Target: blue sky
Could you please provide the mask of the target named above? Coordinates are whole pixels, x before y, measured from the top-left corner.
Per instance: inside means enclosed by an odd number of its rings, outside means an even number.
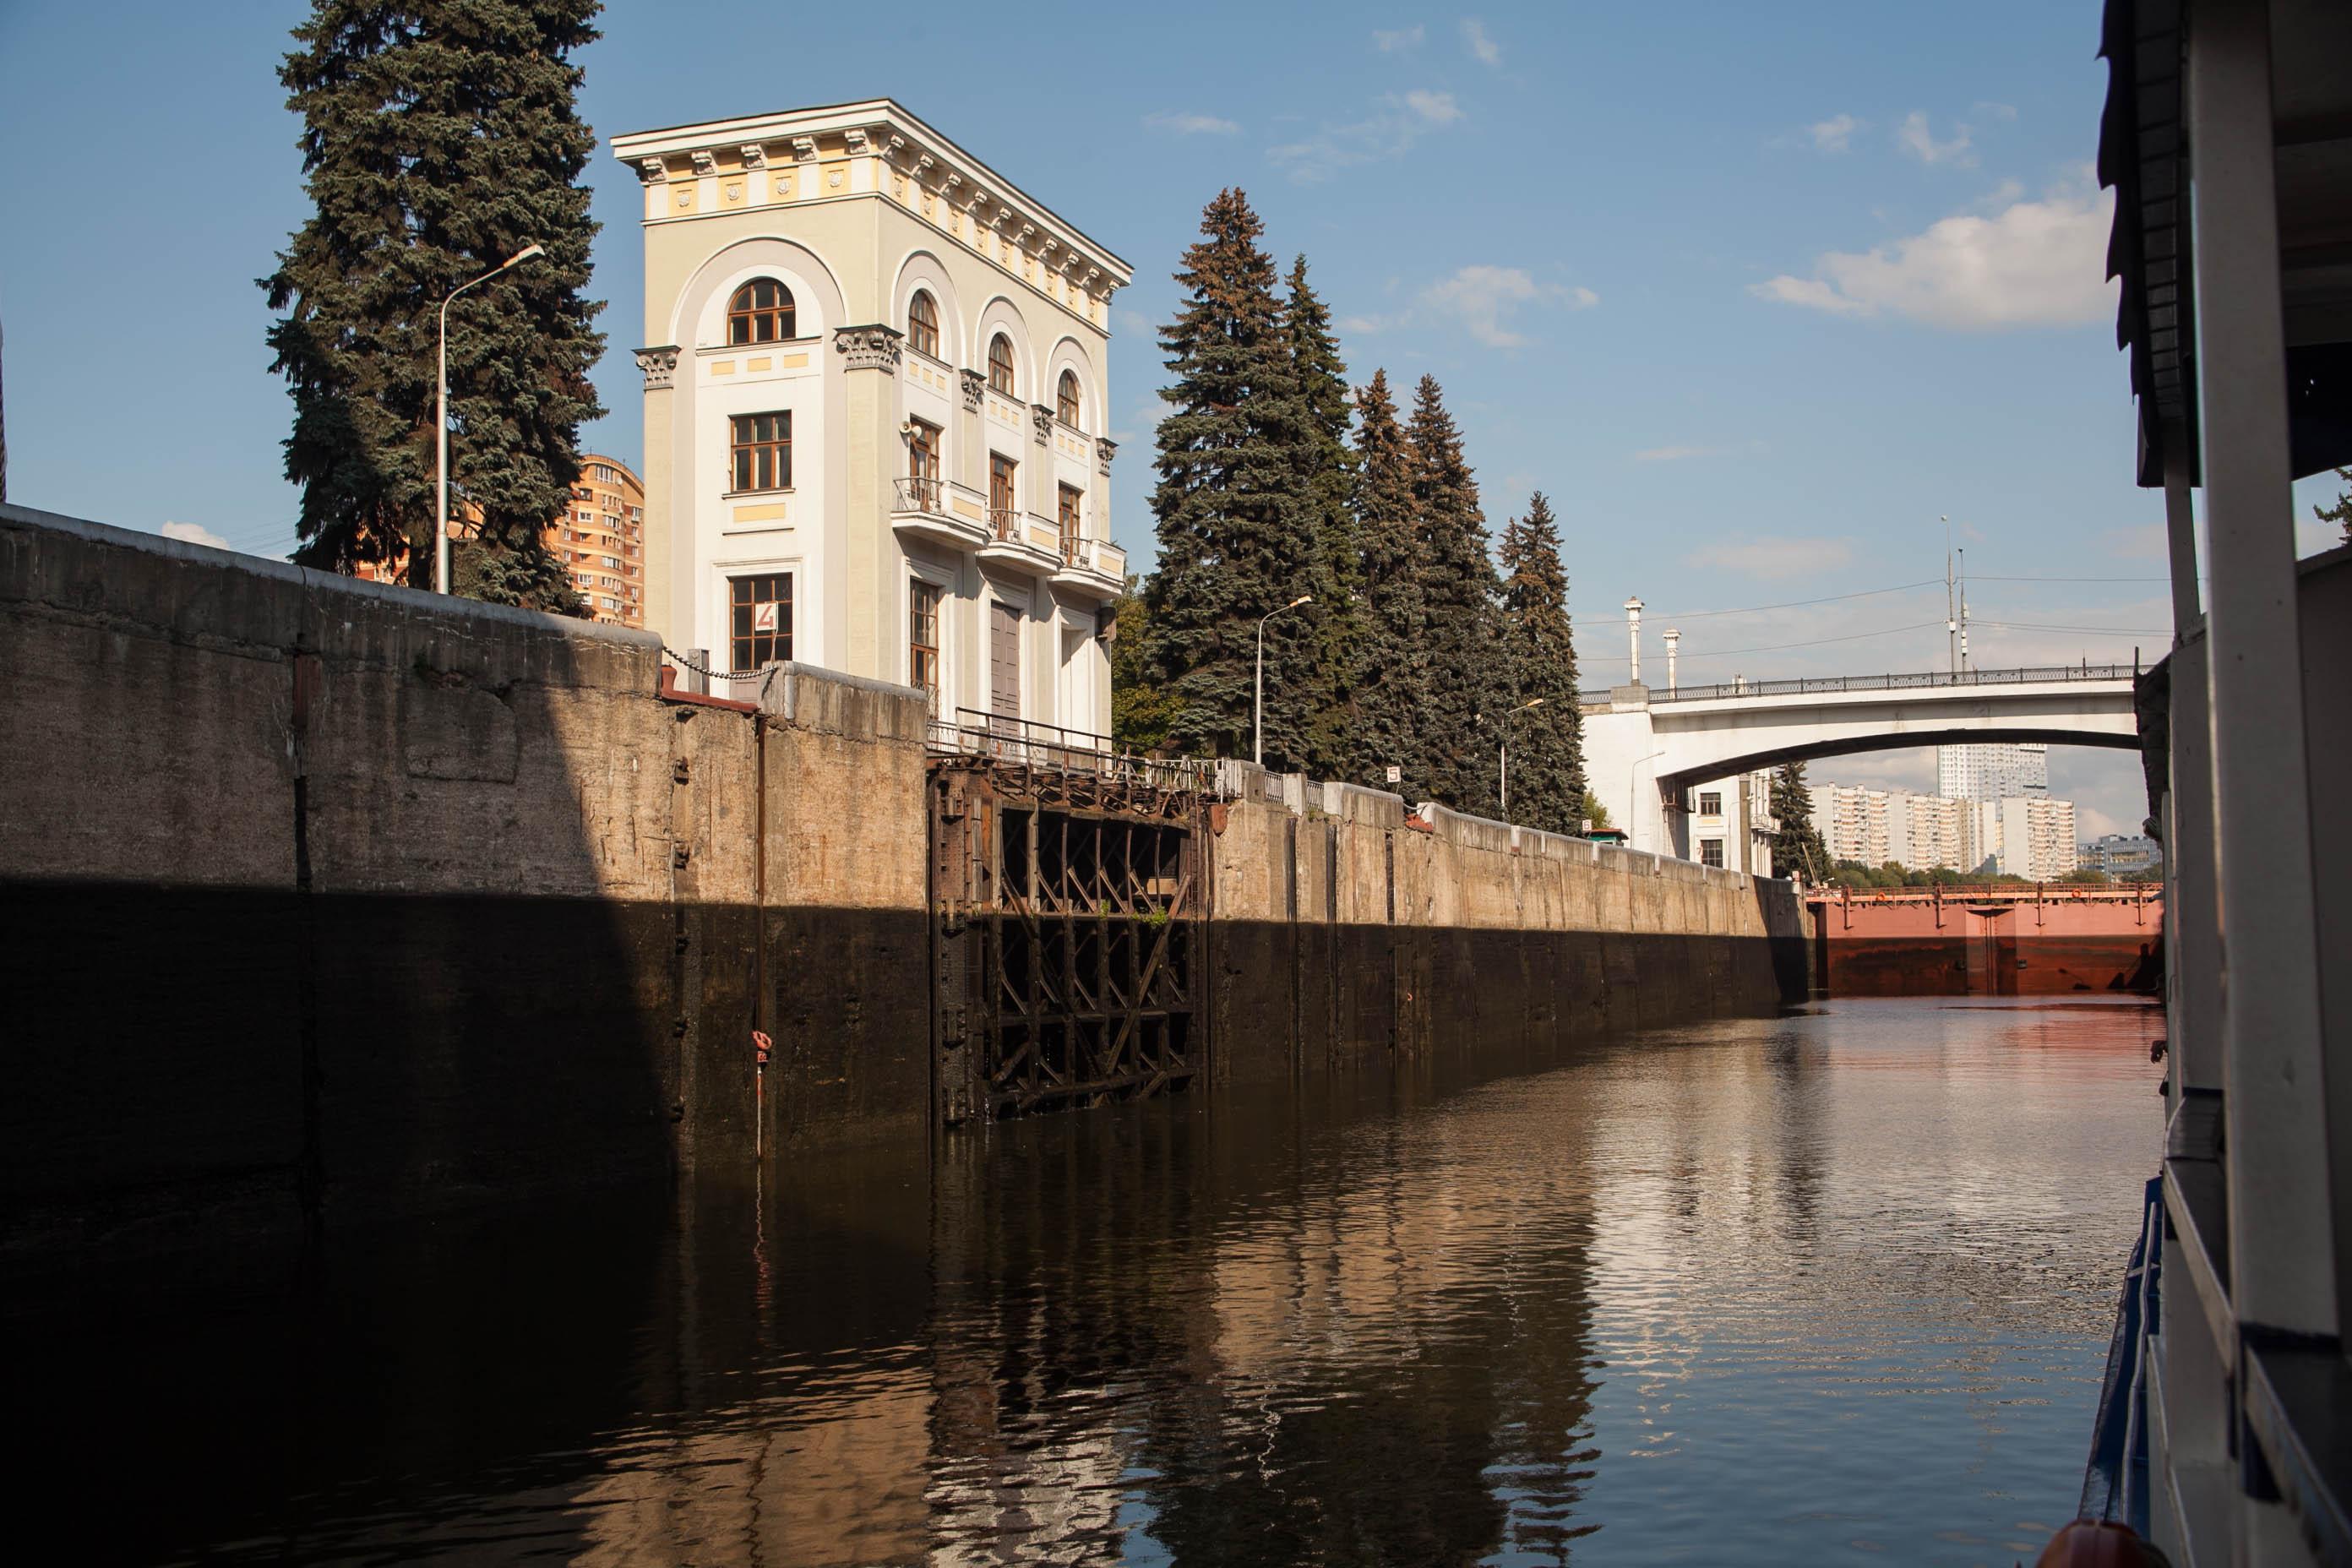
[[[1941,578],[1947,515],[1973,572],[1979,664],[2154,655],[2168,640],[2158,498],[2131,485],[2132,416],[2102,267],[2106,205],[2088,178],[2104,87],[2095,0],[1983,5],[1967,15],[1882,4],[1481,6],[1471,11],[1290,5],[812,8],[681,0],[614,5],[585,56],[582,110],[599,134],[886,93],[895,97],[1137,265],[1137,281],[1117,298],[1112,361],[1118,537],[1148,560],[1151,432],[1161,371],[1150,329],[1173,308],[1172,267],[1220,185],[1246,187],[1283,258],[1301,249],[1339,318],[1352,373],[1439,376],[1464,426],[1495,529],[1538,487],[1561,516],[1588,684],[1623,678],[1622,600],[1638,593],[1656,631],[1683,611],[1767,605]],[[304,5],[285,0],[78,6],[0,0],[0,321],[5,321],[11,500],[134,527],[190,524],[259,554],[290,550],[293,496],[278,469],[290,405],[268,373],[260,278],[304,213],[296,125],[272,73]],[[1682,628],[1685,679],[1934,668],[1943,661],[1940,588],[1694,621]],[[593,447],[639,457],[637,182],[605,153],[588,174],[602,222],[593,292],[613,300]],[[2137,822],[2129,758],[2072,752],[2057,771],[2105,819]],[[1921,780],[1918,757],[1897,753],[1817,768],[1832,777]]]

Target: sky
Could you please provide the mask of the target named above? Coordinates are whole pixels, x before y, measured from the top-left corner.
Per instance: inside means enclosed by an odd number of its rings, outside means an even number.
[[[1153,332],[1177,304],[1171,273],[1220,187],[1245,188],[1280,258],[1301,253],[1335,314],[1353,378],[1437,376],[1462,426],[1495,531],[1539,489],[1559,514],[1585,685],[1625,679],[1627,595],[1644,600],[1644,675],[1656,681],[1673,624],[1686,681],[1941,668],[1946,548],[1965,549],[1978,666],[2158,657],[2170,639],[2159,496],[2133,485],[2133,412],[2103,263],[2110,205],[2090,174],[2105,86],[2096,0],[2040,0],[1948,9],[1853,5],[1246,5],[784,8],[725,0],[622,1],[584,53],[581,110],[605,144],[586,173],[601,223],[592,294],[611,301],[590,447],[639,461],[640,188],[608,141],[633,129],[890,95],[1137,267],[1113,313],[1114,533],[1139,563],[1151,559],[1150,454],[1164,375]],[[0,1],[0,212],[11,500],[278,556],[293,548],[294,494],[279,468],[291,405],[269,370],[261,278],[306,213],[295,121],[274,72],[306,5],[285,0],[91,5]],[[2084,833],[2135,828],[2145,808],[2128,752],[2053,752],[2053,789],[2081,801]],[[1816,763],[1815,777],[1933,787],[1928,753],[1890,752]],[[2334,487],[2306,480],[2297,490],[2305,552],[2334,542],[2307,514]]]

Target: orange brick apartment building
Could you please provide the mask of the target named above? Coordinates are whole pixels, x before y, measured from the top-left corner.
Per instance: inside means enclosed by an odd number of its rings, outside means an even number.
[[[563,564],[596,621],[641,628],[644,625],[644,486],[638,476],[620,459],[599,454],[585,454],[567,507],[541,532],[544,544]],[[404,558],[379,565],[362,565],[357,574],[376,581],[404,582],[407,568]],[[461,515],[452,519],[452,537],[462,539],[471,534],[471,522]]]

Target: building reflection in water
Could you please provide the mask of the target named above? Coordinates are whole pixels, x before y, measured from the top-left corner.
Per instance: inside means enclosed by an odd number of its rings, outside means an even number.
[[[1404,1563],[1566,1562],[1597,1529],[1612,1561],[1670,1560],[1702,1540],[1773,1541],[1777,1561],[1874,1544],[1917,1561],[2006,1561],[2068,1489],[2095,1385],[2115,1260],[2133,1217],[2103,1210],[2144,1137],[2145,1018],[2129,1009],[1969,1011],[1899,1003],[1580,1047],[1481,1084],[1440,1068],[1307,1089],[1295,1104],[1168,1102],[1003,1127],[907,1161],[836,1153],[776,1167],[763,1190],[706,1189],[670,1206],[476,1221],[341,1244],[288,1270],[159,1298],[152,1287],[16,1314],[19,1342],[50,1345],[26,1408],[60,1438],[33,1473],[116,1536],[99,1556],[551,1557],[588,1563]],[[141,1483],[142,1510],[110,1510],[125,1432],[177,1461]]]

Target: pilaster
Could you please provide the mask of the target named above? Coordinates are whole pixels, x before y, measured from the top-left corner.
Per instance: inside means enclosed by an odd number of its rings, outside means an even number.
[[[833,337],[845,378],[847,464],[843,484],[846,521],[845,546],[845,618],[839,642],[844,670],[872,679],[898,679],[897,670],[884,668],[883,657],[894,646],[886,630],[897,627],[896,606],[883,591],[886,562],[896,552],[884,547],[889,525],[889,481],[896,469],[890,459],[898,446],[896,378],[902,361],[901,333],[884,324],[839,327]]]
[[[646,626],[673,646],[688,646],[692,627],[677,621],[682,609],[674,600],[677,577],[671,556],[679,537],[677,521],[682,504],[689,533],[692,514],[691,497],[679,497],[672,453],[674,380],[681,354],[678,345],[660,345],[636,350],[635,358],[645,377],[643,416],[645,516],[641,540]]]

